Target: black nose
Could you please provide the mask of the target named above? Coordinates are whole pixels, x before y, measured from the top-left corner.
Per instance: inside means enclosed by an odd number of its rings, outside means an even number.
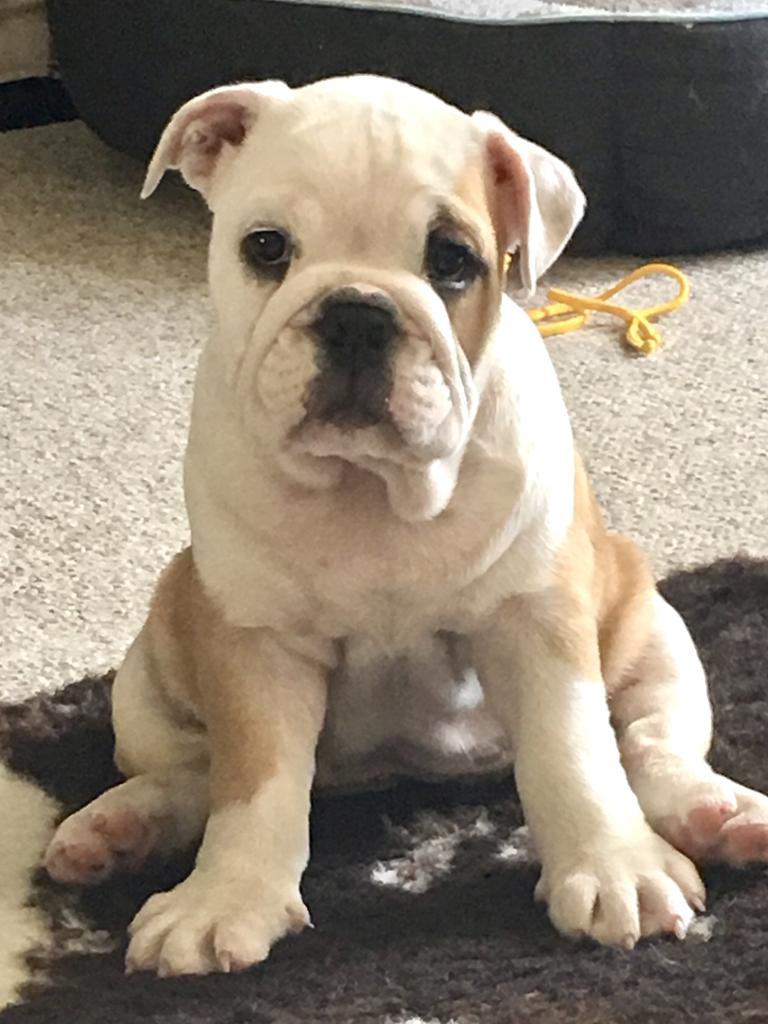
[[[323,304],[319,317],[315,324],[315,330],[326,352],[333,362],[346,362],[350,360],[358,364],[370,361],[377,361],[397,334],[398,330],[394,309],[390,309],[385,299],[341,296],[337,298],[332,297]]]

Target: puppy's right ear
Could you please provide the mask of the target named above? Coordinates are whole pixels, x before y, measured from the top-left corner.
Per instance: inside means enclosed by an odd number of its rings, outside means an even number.
[[[513,288],[528,296],[533,294],[538,279],[558,257],[584,214],[585,198],[572,170],[561,160],[541,147],[517,135],[493,114],[481,111],[474,114],[473,119],[483,131],[493,201],[494,227],[506,251],[518,254],[510,275]]]
[[[223,158],[241,144],[255,123],[264,104],[271,102],[285,102],[292,90],[284,83],[276,80],[220,87],[207,91],[184,104],[173,116],[163,132],[148,168],[141,194],[141,198],[148,198],[154,191],[167,169],[179,169],[186,182],[206,198]]]

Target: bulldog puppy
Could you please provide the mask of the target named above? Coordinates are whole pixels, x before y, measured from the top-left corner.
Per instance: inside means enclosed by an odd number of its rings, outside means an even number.
[[[682,620],[657,593],[646,562],[630,540],[606,529],[576,452],[558,383],[536,327],[505,293],[508,284],[528,293],[562,249],[583,213],[583,195],[568,167],[485,112],[468,116],[416,88],[377,77],[351,77],[295,89],[271,81],[215,89],[185,104],[169,122],[150,165],[143,194],[150,195],[167,168],[177,168],[213,210],[209,277],[217,326],[200,359],[184,473],[192,543],[161,575],[148,618],[118,673],[113,693],[118,766],[128,779],[62,823],[47,852],[47,870],[58,880],[87,885],[202,838],[195,869],[176,889],[152,896],[132,924],[127,967],[172,975],[243,969],[265,959],[274,941],[309,924],[299,885],[308,857],[308,818],[312,785],[353,785],[407,773],[441,776],[496,767],[512,755],[527,820],[544,865],[537,891],[561,933],[628,947],[655,933],[683,937],[705,893],[691,860],[764,861],[768,853],[768,799],[714,773],[706,761],[711,721],[704,672]]]

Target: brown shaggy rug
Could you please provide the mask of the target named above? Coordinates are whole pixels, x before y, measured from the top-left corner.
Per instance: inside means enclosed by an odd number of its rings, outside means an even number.
[[[266,964],[241,975],[169,980],[122,973],[125,925],[149,891],[172,884],[189,865],[179,862],[82,892],[56,887],[39,871],[31,877],[28,908],[45,926],[25,954],[32,973],[19,1003],[0,1013],[0,1024],[129,1024],[322,1024],[417,1024],[657,1024],[768,1021],[768,879],[764,870],[707,869],[708,909],[684,943],[652,940],[630,953],[569,942],[556,935],[532,897],[537,868],[510,779],[463,785],[404,785],[388,792],[316,800],[313,812],[313,856],[303,889],[317,929],[280,943]],[[712,758],[719,769],[752,786],[768,790],[768,561],[725,561],[670,577],[661,588],[688,621],[708,668],[716,711],[717,740]],[[58,693],[0,709],[0,751],[6,766],[52,797],[63,816],[115,781],[109,720],[110,679],[83,680]]]

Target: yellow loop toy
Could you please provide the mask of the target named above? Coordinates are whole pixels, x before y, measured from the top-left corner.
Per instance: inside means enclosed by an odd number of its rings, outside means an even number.
[[[579,296],[557,288],[550,289],[547,294],[552,304],[527,311],[529,315],[538,326],[540,333],[545,337],[568,333],[584,326],[591,312],[606,313],[619,317],[627,323],[626,342],[639,352],[646,355],[656,352],[662,345],[661,335],[651,323],[650,318],[662,315],[682,306],[690,297],[690,285],[686,276],[676,267],[663,263],[650,263],[635,270],[612,287],[595,297]],[[662,274],[676,281],[678,285],[678,294],[669,301],[644,309],[633,309],[608,301],[619,292],[639,279],[655,274]]]

